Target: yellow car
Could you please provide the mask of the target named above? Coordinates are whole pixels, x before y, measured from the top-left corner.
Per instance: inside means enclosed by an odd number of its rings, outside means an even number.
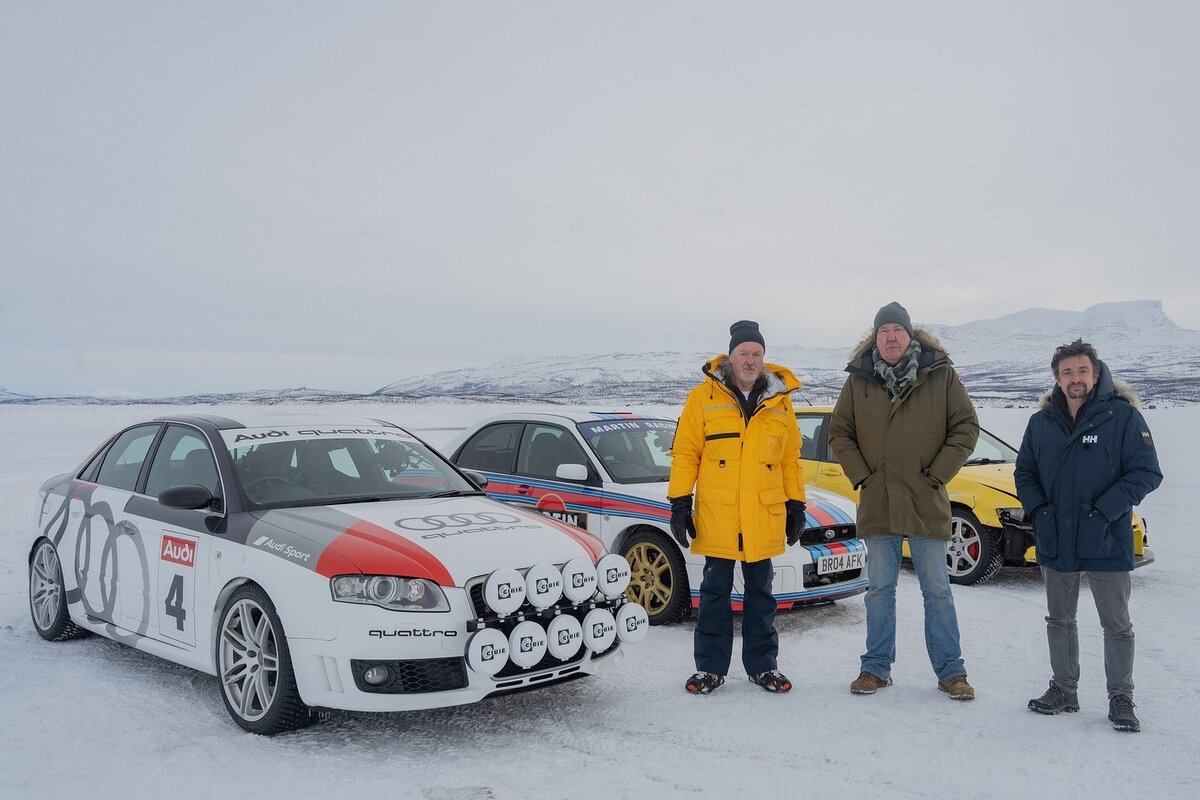
[[[1024,522],[1024,514],[1017,498],[1014,477],[1017,450],[982,428],[975,450],[962,469],[947,485],[952,511],[952,536],[947,556],[949,574],[952,583],[970,585],[988,580],[1004,565],[1036,565],[1032,526]],[[828,446],[828,430],[832,407],[797,408],[797,417],[802,436],[801,460],[806,483],[840,494],[857,502],[859,492],[854,489]],[[1135,511],[1133,518],[1135,568],[1151,563],[1155,558],[1148,546],[1145,522]],[[904,556],[910,555],[905,541]]]

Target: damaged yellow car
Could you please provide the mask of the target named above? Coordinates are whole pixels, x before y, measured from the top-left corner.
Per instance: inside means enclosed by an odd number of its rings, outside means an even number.
[[[947,485],[952,511],[952,538],[948,547],[947,560],[950,579],[955,584],[971,585],[983,582],[994,576],[1004,565],[1035,566],[1036,562],[1032,525],[1025,523],[1023,511],[1016,495],[1014,472],[1017,450],[990,432],[981,429],[975,450],[962,469]],[[806,484],[826,489],[856,501],[859,493],[854,489],[828,446],[828,432],[832,406],[797,408],[796,412],[802,437],[801,459]],[[1133,520],[1135,568],[1150,564],[1155,558],[1148,545],[1145,520],[1134,511]],[[909,556],[906,541],[903,556]]]

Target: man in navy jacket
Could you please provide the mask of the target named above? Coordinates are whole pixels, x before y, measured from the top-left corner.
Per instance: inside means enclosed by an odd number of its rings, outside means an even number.
[[[1162,477],[1152,436],[1139,410],[1138,396],[1123,382],[1115,380],[1092,346],[1079,339],[1056,349],[1051,362],[1057,386],[1042,399],[1025,432],[1016,463],[1015,476],[1019,499],[1035,533],[1037,559],[1045,580],[1048,607],[1047,632],[1053,678],[1046,693],[1028,703],[1030,710],[1045,714],[1078,711],[1078,641],[1076,615],[1081,577],[1086,573],[1104,633],[1105,668],[1109,700],[1109,718],[1119,731],[1140,731],[1132,699],[1133,685],[1134,635],[1128,609],[1133,565],[1132,508],[1161,483]]]

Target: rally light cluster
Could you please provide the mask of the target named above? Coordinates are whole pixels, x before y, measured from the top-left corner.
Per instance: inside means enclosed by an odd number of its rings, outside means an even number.
[[[449,605],[444,593],[436,583],[424,579],[387,576],[352,575],[333,577],[330,583],[334,601],[373,605],[390,610],[405,611],[448,611]]]
[[[630,569],[626,560],[617,554],[607,554],[595,565],[585,558],[572,559],[559,570],[548,564],[537,564],[524,574],[512,569],[499,569],[488,575],[483,587],[484,601],[503,621],[528,602],[535,611],[530,614],[517,614],[517,623],[507,636],[496,627],[481,625],[466,642],[466,661],[471,670],[489,677],[496,675],[510,661],[522,668],[534,667],[548,653],[561,661],[571,659],[584,645],[594,653],[605,652],[618,638],[625,643],[641,641],[650,626],[647,613],[639,604],[625,601],[623,595],[630,581]],[[575,615],[551,608],[564,597],[577,607],[587,604],[591,607],[581,623]],[[593,600],[597,589],[604,596],[604,600]],[[550,619],[545,627],[538,621],[544,618]]]

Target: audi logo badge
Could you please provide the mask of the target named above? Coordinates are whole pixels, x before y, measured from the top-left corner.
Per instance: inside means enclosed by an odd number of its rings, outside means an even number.
[[[449,528],[465,527],[473,525],[500,524],[511,524],[521,521],[518,517],[508,514],[497,512],[481,512],[477,513],[457,513],[445,515],[436,515],[421,517],[412,517],[396,520],[395,524],[399,527],[415,531],[434,531]]]

